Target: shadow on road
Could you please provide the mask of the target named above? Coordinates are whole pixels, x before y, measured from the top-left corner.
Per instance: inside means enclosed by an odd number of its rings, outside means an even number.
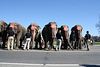
[[[96,64],[92,65],[86,64],[82,64],[79,66],[90,67],[100,67],[100,65],[94,65]]]

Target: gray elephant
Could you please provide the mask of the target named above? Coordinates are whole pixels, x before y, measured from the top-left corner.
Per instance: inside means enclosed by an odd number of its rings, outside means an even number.
[[[73,47],[72,49],[70,42],[69,41],[69,29],[67,28],[70,28],[66,25],[63,25],[59,28],[61,28],[61,33],[63,37],[64,43],[64,49],[67,49],[68,47],[69,46],[73,51]]]
[[[82,47],[82,42],[81,44],[82,38],[82,31],[83,29],[81,25],[75,25],[71,30],[71,31],[75,31],[76,37],[76,42],[75,49],[80,49],[81,51]]]
[[[38,46],[38,41],[39,43],[39,48],[42,49],[41,39],[42,41],[40,30],[41,29],[39,25],[35,23],[33,23],[29,25],[27,29],[29,29],[32,35],[31,38],[31,43],[30,48],[33,49],[34,47],[34,40],[36,42],[35,47],[37,50]]]
[[[16,44],[16,48],[17,50],[19,46],[18,45],[20,40],[20,48],[22,46],[22,42],[24,39],[25,35],[27,31],[26,28],[19,24],[15,22],[10,22],[12,23],[9,23],[8,27],[8,31],[11,26],[15,34],[15,38],[17,43]]]
[[[7,37],[7,29],[8,25],[5,21],[1,20],[0,23],[0,37],[2,37],[3,44],[2,47],[5,48],[5,43],[7,40],[6,35]]]
[[[42,35],[45,43],[45,50],[48,50],[48,45],[47,43],[49,40],[50,46],[49,50],[51,50],[53,49],[53,43],[55,36],[55,34],[57,30],[57,26],[56,22],[50,22],[49,24],[45,25],[45,26],[42,31]]]

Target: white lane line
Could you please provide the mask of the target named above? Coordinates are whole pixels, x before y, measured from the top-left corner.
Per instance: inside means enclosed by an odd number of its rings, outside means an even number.
[[[22,63],[12,63],[4,62],[0,62],[0,65],[20,65],[24,66],[22,65],[29,66],[61,66],[59,67],[64,66],[73,66],[71,67],[80,66],[84,66],[84,65],[88,66],[93,65],[91,66],[95,65],[100,66],[100,64],[34,64]]]
[[[10,63],[4,62],[0,62],[0,64],[7,65],[25,65],[32,66],[36,65],[37,66],[43,66],[43,64],[34,64],[22,63]]]
[[[44,66],[81,66],[78,64],[47,64]]]

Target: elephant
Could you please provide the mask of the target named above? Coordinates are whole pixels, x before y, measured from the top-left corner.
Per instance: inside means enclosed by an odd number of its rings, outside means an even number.
[[[15,36],[15,38],[17,43],[16,44],[16,49],[18,49],[19,48],[19,44],[18,46],[20,40],[20,47],[21,49],[22,44],[23,39],[24,41],[25,35],[27,31],[25,27],[21,25],[16,22],[12,22],[10,23],[9,23],[8,27],[8,31],[11,26],[14,32]]]
[[[68,30],[69,32],[68,28],[70,28],[66,25],[63,25],[60,27],[62,36],[64,41],[64,49],[67,49],[69,45],[69,47],[73,50],[73,48],[72,48],[70,43],[69,40],[69,34]]]
[[[7,29],[8,25],[5,21],[1,20],[0,23],[0,37],[2,37],[3,44],[2,47],[5,48],[5,43],[7,40],[6,36],[7,38]]]
[[[82,47],[82,42],[81,44],[82,39],[82,35],[83,27],[80,25],[74,25],[76,26],[72,27],[71,31],[75,31],[76,37],[76,42],[75,49],[80,49],[81,51]]]
[[[40,30],[41,29],[39,25],[35,23],[31,23],[28,27],[27,29],[29,29],[31,34],[32,34],[31,38],[31,42],[30,47],[32,50],[34,47],[34,41],[36,41],[35,47],[37,50],[38,46],[38,41],[39,43],[39,48],[42,49],[41,39],[42,41]]]
[[[45,26],[42,31],[42,35],[45,43],[45,50],[48,50],[48,46],[47,42],[49,41],[50,45],[49,50],[53,50],[53,43],[55,36],[55,34],[58,29],[57,30],[57,26],[56,22],[50,22],[46,25]]]

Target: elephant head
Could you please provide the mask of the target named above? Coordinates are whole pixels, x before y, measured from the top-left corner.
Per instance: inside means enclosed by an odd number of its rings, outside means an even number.
[[[75,27],[76,31],[75,31],[78,38],[81,39],[82,37],[82,31],[83,29],[81,25],[75,25]]]
[[[27,29],[30,29],[31,35],[32,33],[32,38],[35,38],[35,35],[39,33],[41,28],[40,27],[38,24],[34,23],[32,23],[32,25],[31,23]]]
[[[49,36],[52,36],[53,39],[55,36],[55,34],[57,30],[57,26],[56,22],[51,22],[46,26],[50,27],[47,29],[49,29],[49,33],[47,33],[51,35]]]
[[[61,28],[61,32],[63,36],[64,39],[68,39],[69,34],[68,31],[69,31],[68,28],[70,28],[66,25],[62,25]]]
[[[9,29],[11,27],[16,35],[18,33],[20,32],[20,25],[18,23],[14,22],[13,22],[9,24]]]
[[[8,25],[8,24],[1,20],[0,23],[0,32],[1,32],[5,31]]]

